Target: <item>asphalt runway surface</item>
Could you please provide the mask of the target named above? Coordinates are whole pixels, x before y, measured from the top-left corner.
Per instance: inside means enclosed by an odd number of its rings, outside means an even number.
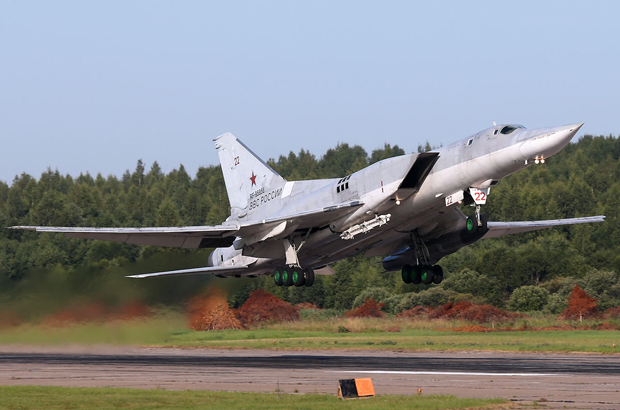
[[[287,393],[336,393],[338,379],[372,377],[377,394],[416,394],[419,387],[423,394],[452,394],[462,397],[502,397],[523,404],[536,400],[550,408],[620,409],[620,355],[546,354],[521,354],[486,352],[442,352],[316,351],[312,352],[151,348],[97,346],[91,347],[40,347],[0,346],[0,385],[38,385],[152,388],[268,392],[279,389]]]

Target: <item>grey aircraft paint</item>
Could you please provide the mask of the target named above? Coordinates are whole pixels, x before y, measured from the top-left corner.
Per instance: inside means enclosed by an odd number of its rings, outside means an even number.
[[[526,167],[541,164],[567,145],[583,124],[529,130],[519,125],[498,125],[465,138],[435,152],[405,155],[383,160],[352,174],[340,178],[304,181],[286,181],[229,132],[215,139],[231,206],[230,215],[221,225],[207,226],[158,228],[86,228],[18,226],[12,228],[51,232],[64,232],[65,236],[149,245],[191,248],[217,247],[209,257],[208,267],[131,276],[136,278],[194,274],[214,274],[218,276],[254,276],[275,274],[276,283],[283,284],[278,272],[291,270],[295,274],[296,285],[311,285],[315,273],[334,273],[327,265],[338,260],[361,253],[367,256],[386,256],[383,263],[385,270],[402,270],[404,281],[439,283],[443,276],[441,268],[432,266],[445,256],[480,239],[548,228],[553,226],[604,221],[604,216],[546,221],[488,222],[480,212],[492,187],[505,177]],[[467,218],[456,205],[465,202],[474,204],[475,216]],[[291,285],[292,281],[285,275],[284,284]]]

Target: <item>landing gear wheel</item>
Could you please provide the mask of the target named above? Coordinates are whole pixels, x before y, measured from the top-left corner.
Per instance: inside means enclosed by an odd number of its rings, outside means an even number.
[[[296,287],[300,287],[304,285],[305,279],[304,271],[299,268],[294,268],[292,271],[292,281],[294,286]]]
[[[401,274],[403,282],[407,284],[411,283],[412,279],[411,275],[412,273],[412,267],[409,265],[405,265],[402,269]]]
[[[466,221],[466,232],[472,235],[475,234],[478,230],[478,223],[476,218],[472,216],[469,216]]]
[[[415,285],[423,281],[420,278],[420,265],[413,265],[409,267],[409,277],[411,278],[411,282],[409,283],[413,283]]]
[[[411,267],[410,271],[411,283],[414,284],[419,284],[422,282],[421,275],[421,266],[419,265],[415,265]]]
[[[438,265],[436,265],[432,267],[432,269],[434,272],[433,279],[433,283],[435,284],[439,284],[442,282],[443,278],[443,269]]]
[[[313,270],[311,269],[307,269],[304,271],[305,281],[305,286],[308,287],[312,286],[315,280],[315,274]]]
[[[420,277],[423,284],[427,285],[432,283],[433,282],[434,272],[431,266],[423,266],[422,265],[420,273],[421,271]]]
[[[293,285],[293,281],[291,269],[287,267],[285,267],[282,271],[282,275],[283,285],[285,286],[289,286]]]
[[[279,268],[276,268],[276,269],[273,276],[274,282],[277,286],[282,286],[283,284],[283,280],[282,276],[283,270],[280,266]]]

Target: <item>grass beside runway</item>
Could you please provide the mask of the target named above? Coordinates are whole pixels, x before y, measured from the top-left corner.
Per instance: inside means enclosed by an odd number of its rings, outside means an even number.
[[[391,318],[373,319],[334,318],[330,320],[303,320],[298,322],[268,325],[255,329],[199,332],[187,329],[186,319],[179,315],[154,318],[143,320],[85,324],[60,327],[49,327],[29,324],[0,330],[0,344],[58,345],[68,343],[87,344],[144,345],[170,347],[195,347],[288,350],[390,350],[417,351],[451,351],[476,350],[530,352],[567,352],[620,353],[620,340],[620,330],[550,330],[504,331],[485,333],[457,332],[466,322],[453,321],[403,320]],[[533,323],[530,318],[530,326],[544,327],[546,323]],[[521,327],[523,323],[514,323],[515,328]]]
[[[380,396],[356,400],[340,400],[333,395],[303,394],[275,394],[218,392],[200,391],[169,391],[160,389],[148,390],[121,388],[80,388],[28,386],[0,386],[0,410],[34,410],[44,409],[48,410],[65,409],[78,410],[83,409],[177,409],[181,410],[202,409],[251,409],[255,410],[268,409],[358,409],[362,410],[379,409],[465,409],[469,408],[482,409],[504,409],[512,407],[511,403],[501,399],[474,399],[443,395],[401,396]]]
[[[415,351],[453,351],[474,350],[528,352],[577,352],[620,353],[620,349],[612,344],[620,345],[620,331],[601,331],[581,330],[563,331],[557,330],[520,332],[466,333],[436,330],[406,330],[390,333],[365,332],[355,333],[339,333],[320,331],[313,332],[260,329],[247,331],[231,331],[201,332],[185,331],[174,334],[161,346],[258,349],[281,350],[392,350]]]

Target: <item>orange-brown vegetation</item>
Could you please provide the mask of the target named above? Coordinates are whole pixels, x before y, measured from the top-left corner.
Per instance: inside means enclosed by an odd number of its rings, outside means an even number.
[[[460,318],[481,323],[500,322],[523,316],[521,314],[505,311],[489,305],[472,305],[469,309],[465,310],[460,316]]]
[[[22,323],[20,319],[15,313],[11,312],[0,312],[0,330],[7,328],[18,326]]]
[[[490,332],[494,331],[493,329],[484,327],[479,325],[472,324],[450,329],[446,329],[448,330],[458,332]]]
[[[604,313],[604,318],[609,319],[620,319],[620,307],[615,307],[613,308],[608,308]]]
[[[382,317],[386,314],[379,309],[383,308],[385,305],[382,303],[378,303],[372,299],[366,299],[365,303],[358,307],[344,313],[348,317],[373,317],[378,318]]]
[[[248,299],[240,308],[235,310],[235,315],[243,326],[250,326],[258,324],[262,322],[272,322],[295,321],[300,319],[298,311],[288,303],[261,289],[258,289],[252,293]]]
[[[441,318],[454,319],[459,318],[468,310],[472,307],[472,303],[465,301],[460,301],[455,303],[451,302],[441,306],[429,313],[429,318]]]
[[[190,321],[190,328],[199,331],[233,329],[241,329],[242,325],[236,317],[230,308],[223,293],[218,290],[213,290],[209,294],[193,297],[188,304],[188,314]]]
[[[618,327],[614,325],[609,322],[605,322],[601,323],[597,326],[597,330],[618,330]]]
[[[598,314],[597,299],[588,296],[586,292],[577,285],[576,285],[572,291],[568,299],[568,307],[563,312],[561,316],[562,318],[575,320],[577,319],[582,320],[588,318],[596,317]]]
[[[77,303],[64,308],[58,312],[47,317],[43,322],[44,325],[54,327],[60,327],[79,323],[96,322],[102,322],[118,320],[132,320],[150,316],[152,312],[148,306],[140,302],[131,302],[121,306],[115,307],[107,306],[97,302],[89,303]]]
[[[437,308],[417,306],[409,310],[400,313],[395,317],[400,318],[409,318],[426,316],[430,319],[458,319],[476,322],[481,324],[485,323],[500,322],[523,316],[521,314],[505,311],[489,305],[479,305],[473,304],[467,301],[460,301],[455,303],[451,302]]]
[[[294,304],[294,308],[298,311],[303,310],[323,310],[314,304],[309,302],[303,302],[295,305]]]

